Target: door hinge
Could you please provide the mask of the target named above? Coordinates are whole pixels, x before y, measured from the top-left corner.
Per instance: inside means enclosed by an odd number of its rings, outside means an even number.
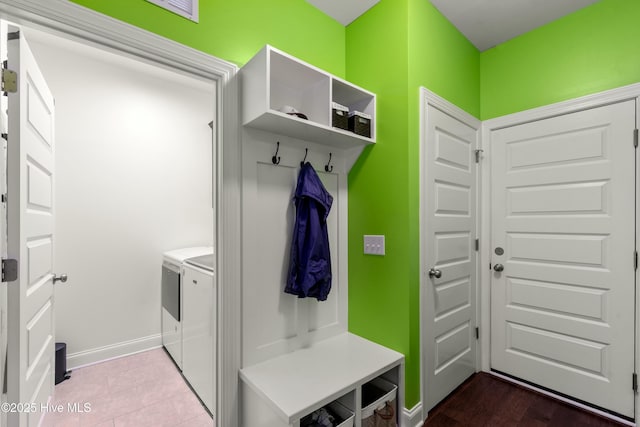
[[[16,259],[2,259],[1,266],[1,282],[12,282],[18,280],[18,263]]]
[[[475,333],[476,339],[479,339],[479,327],[476,327],[475,329]]]
[[[634,372],[632,375],[632,388],[634,392],[636,392],[638,391],[637,374]]]
[[[481,157],[481,153],[484,151],[481,149],[476,149],[475,152],[475,162],[478,163],[479,163]]]
[[[479,239],[475,239],[475,251],[479,251]]]
[[[7,201],[7,195],[8,194],[4,193],[0,195],[0,202],[2,203],[6,203]]]
[[[637,148],[638,148],[639,140],[639,131],[638,129],[634,129],[634,147]]]
[[[9,93],[16,93],[18,88],[17,73],[11,70],[7,69],[2,69],[2,91]]]
[[[634,253],[634,269],[637,270],[638,268],[638,253],[636,250]]]
[[[7,35],[7,39],[10,40],[16,40],[20,38],[20,32],[18,31],[14,31],[16,32],[9,32]]]

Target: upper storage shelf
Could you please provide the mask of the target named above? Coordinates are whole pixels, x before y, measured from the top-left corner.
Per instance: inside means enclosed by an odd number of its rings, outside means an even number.
[[[354,85],[293,57],[271,46],[267,45],[259,52],[241,69],[243,124],[252,127],[300,139],[343,148],[361,147],[365,145],[375,143],[375,95]],[[370,136],[366,136],[366,131],[355,128],[358,133],[333,126],[333,114],[332,109],[335,102],[348,108],[349,112],[357,111],[364,114],[354,120],[370,120]],[[303,114],[307,119],[290,114],[291,109]]]

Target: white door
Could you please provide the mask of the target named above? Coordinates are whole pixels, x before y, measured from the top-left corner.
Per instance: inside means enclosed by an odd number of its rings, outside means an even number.
[[[476,216],[475,212],[476,188],[476,173],[475,152],[479,131],[432,106],[427,105],[423,129],[424,134],[423,143],[425,179],[423,185],[424,215],[423,224],[424,288],[422,292],[423,326],[424,380],[426,409],[428,411],[476,371]]]
[[[7,283],[0,281],[0,404],[7,402],[7,397],[5,385],[6,376],[7,334]],[[7,215],[6,204],[3,199],[0,203],[0,258],[4,259],[7,258]],[[4,138],[0,138],[0,194],[6,194],[7,162],[7,140]],[[0,20],[0,62],[7,60],[7,39],[8,27],[6,21]],[[7,99],[5,96],[0,96],[0,133],[4,134],[8,134]],[[7,411],[0,411],[0,426],[7,426]]]
[[[635,122],[635,101],[616,104],[498,130],[492,133],[492,247],[491,320],[491,368],[629,417],[634,417],[634,394],[632,390],[632,374],[634,370],[634,260],[635,152],[633,141]]]
[[[52,393],[54,382],[53,280],[52,264],[54,239],[53,231],[54,123],[54,100],[28,46],[23,33],[11,32],[8,43],[8,68],[18,73],[18,91],[8,95],[9,113],[8,162],[8,256],[19,261],[19,279],[8,285],[9,310],[8,343],[8,398],[10,402],[33,403],[38,411]],[[9,426],[36,426],[41,414],[33,413],[9,413]]]

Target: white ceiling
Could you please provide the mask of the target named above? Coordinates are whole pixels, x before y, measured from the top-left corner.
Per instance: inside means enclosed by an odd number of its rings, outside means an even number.
[[[483,51],[589,5],[595,3],[600,0],[430,0],[432,4],[468,38],[479,50]],[[345,26],[349,24],[380,1],[378,0],[305,0]]]
[[[481,51],[488,49],[506,41],[589,5],[595,3],[600,0],[431,0],[432,4],[450,21]]]
[[[307,2],[311,4],[339,22],[345,27],[380,1],[378,0],[307,0]]]

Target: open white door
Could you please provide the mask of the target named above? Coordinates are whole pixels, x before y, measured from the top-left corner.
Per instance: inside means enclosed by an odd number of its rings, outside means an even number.
[[[635,100],[619,103],[492,131],[492,261],[493,269],[491,285],[491,368],[628,417],[634,418],[633,376],[634,372],[635,248],[634,176],[636,151],[634,147]]]
[[[7,334],[7,283],[0,280],[0,404],[7,402],[6,378]],[[7,259],[7,215],[6,204],[3,199],[0,203],[0,258]],[[6,194],[7,174],[7,140],[4,138],[0,138],[0,194]],[[8,30],[6,21],[0,20],[0,62],[7,60],[7,36]],[[0,96],[0,134],[8,134],[7,99],[5,96]],[[0,426],[7,426],[7,413],[4,411],[0,411]]]
[[[9,412],[9,425],[36,427],[40,418],[40,405],[46,404],[53,391],[54,380],[53,275],[54,218],[53,213],[54,143],[54,100],[36,63],[23,34],[10,27],[8,46],[8,69],[17,73],[17,90],[8,94],[9,135],[8,140],[8,257],[19,261],[19,278],[8,285],[9,312],[8,317],[8,401],[18,403],[32,403],[37,412],[23,413]]]
[[[421,188],[423,201],[422,240],[424,285],[421,293],[423,316],[421,329],[423,336],[423,398],[427,412],[476,371],[476,226],[476,172],[475,151],[478,141],[477,122],[459,112],[458,119],[423,100],[424,121],[422,132],[424,181]]]

